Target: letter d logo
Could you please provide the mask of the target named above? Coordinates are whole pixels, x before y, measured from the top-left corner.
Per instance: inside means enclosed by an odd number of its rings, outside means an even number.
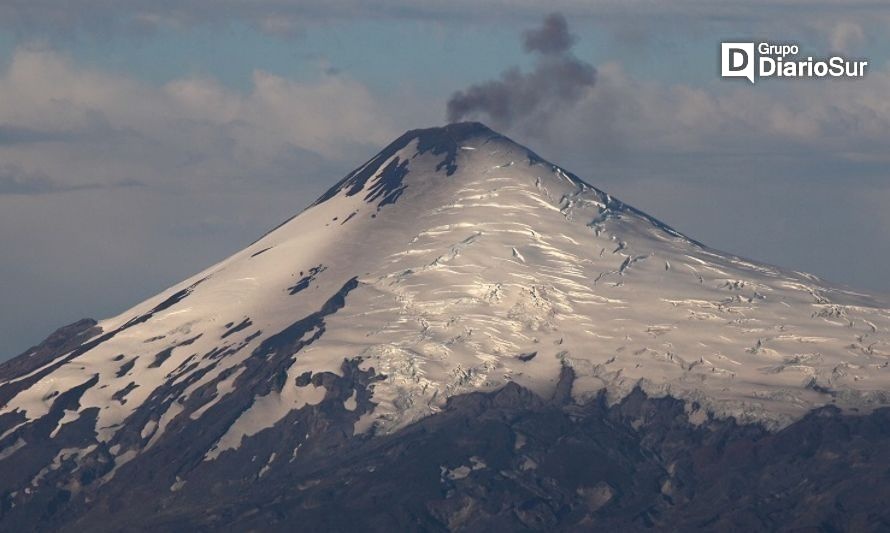
[[[754,53],[754,42],[742,43],[735,42],[731,43],[725,42],[721,44],[721,76],[726,78],[731,77],[744,77],[754,83],[754,66],[755,62]]]

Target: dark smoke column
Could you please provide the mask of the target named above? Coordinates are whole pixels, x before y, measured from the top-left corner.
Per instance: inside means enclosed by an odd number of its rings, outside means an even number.
[[[447,103],[447,115],[450,122],[485,115],[496,128],[507,128],[521,122],[540,125],[546,123],[554,111],[576,104],[595,83],[597,70],[590,64],[580,60],[570,52],[577,38],[569,32],[568,25],[563,15],[556,13],[546,16],[540,27],[522,32],[523,49],[538,56],[533,71],[525,73],[514,66],[503,72],[498,79],[476,84],[453,94]]]

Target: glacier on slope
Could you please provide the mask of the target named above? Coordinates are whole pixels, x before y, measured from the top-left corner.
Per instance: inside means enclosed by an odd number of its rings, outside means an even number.
[[[638,386],[651,396],[669,395],[686,401],[691,420],[725,416],[778,429],[826,403],[856,411],[888,404],[890,312],[886,301],[831,285],[811,275],[779,269],[710,249],[601,191],[523,147],[475,122],[407,133],[339,183],[308,208],[236,254],[118,316],[98,323],[99,332],[80,346],[24,373],[0,381],[0,421],[15,420],[0,438],[18,447],[17,432],[49,415],[57,398],[77,389],[77,408],[66,410],[57,427],[77,421],[88,409],[95,413],[96,442],[110,444],[117,468],[155,445],[169,427],[198,424],[217,403],[247,386],[253,399],[203,456],[209,462],[297,409],[324,401],[326,388],[308,378],[321,373],[342,374],[345,360],[377,375],[353,433],[392,432],[439,410],[449,397],[472,391],[497,389],[512,381],[543,395],[551,394],[565,366],[574,370],[573,398],[582,403],[603,391],[615,402]],[[124,442],[117,434],[138,421],[137,436]],[[356,391],[343,405],[356,410]],[[151,415],[134,416],[148,404]]]

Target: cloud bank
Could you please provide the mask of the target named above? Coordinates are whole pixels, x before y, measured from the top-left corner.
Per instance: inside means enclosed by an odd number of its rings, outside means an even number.
[[[347,156],[350,147],[373,146],[387,141],[398,132],[378,98],[362,84],[342,75],[321,74],[316,80],[301,83],[263,71],[254,71],[251,88],[247,93],[223,87],[212,79],[190,78],[174,80],[159,87],[144,84],[127,77],[75,66],[58,52],[20,48],[0,78],[0,153],[5,167],[0,176],[0,194],[48,191],[139,182],[154,187],[193,188],[301,178],[297,169],[315,166]]]

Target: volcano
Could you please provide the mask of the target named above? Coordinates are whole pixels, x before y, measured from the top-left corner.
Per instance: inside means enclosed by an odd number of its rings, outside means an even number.
[[[887,300],[708,248],[477,122],[407,132],[341,181],[310,206],[234,255],[111,319],[77,321],[0,368],[0,529],[95,530],[351,530],[684,529],[889,528],[890,429],[890,305]]]

